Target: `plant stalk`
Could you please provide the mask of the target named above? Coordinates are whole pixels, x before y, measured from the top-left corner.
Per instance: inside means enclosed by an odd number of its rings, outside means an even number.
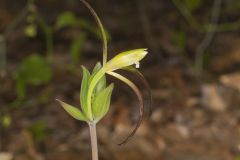
[[[98,146],[97,137],[96,128],[96,124],[93,122],[94,123],[90,122],[87,124],[89,125],[90,135],[91,140],[92,156],[92,160],[98,160]]]

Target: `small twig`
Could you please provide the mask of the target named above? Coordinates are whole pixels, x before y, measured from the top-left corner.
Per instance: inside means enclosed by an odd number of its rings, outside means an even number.
[[[36,160],[43,160],[43,159],[38,153],[36,147],[35,147],[33,138],[30,132],[26,130],[23,130],[22,135],[23,136],[25,141],[26,141],[27,153],[31,158],[31,159]]]
[[[215,31],[217,24],[218,23],[221,10],[221,1],[223,0],[214,0],[212,12],[210,24],[207,29],[208,32],[207,33],[200,45],[198,47],[196,51],[196,55],[195,64],[196,69],[200,74],[203,68],[204,55],[205,51],[211,43],[214,37],[215,33]]]
[[[211,29],[209,28],[214,28],[215,32],[220,32],[229,31],[238,30],[240,27],[240,21],[226,23],[220,24],[201,24],[197,21],[195,19],[190,11],[178,0],[172,0],[173,3],[180,13],[186,20],[194,30],[198,32],[203,33],[211,32]]]
[[[2,35],[0,35],[0,78],[5,76],[6,72],[6,40],[4,36]]]
[[[212,24],[209,25],[210,28],[215,28],[215,32],[222,32],[238,30],[240,27],[240,20],[237,20],[239,21],[226,23],[216,25]]]
[[[181,14],[191,26],[194,29],[200,32],[204,31],[204,27],[200,27],[202,26],[200,25],[199,24],[192,15],[192,14],[180,0],[172,0],[172,1],[175,6],[179,11]]]
[[[152,30],[149,18],[147,14],[146,8],[147,9],[145,6],[145,2],[142,0],[137,0],[137,4],[139,12],[140,21],[141,21],[144,34],[147,42],[152,50],[152,52],[157,53],[158,50],[157,47],[155,39],[152,33]]]
[[[35,15],[39,24],[39,25],[43,31],[45,36],[46,49],[47,55],[47,59],[51,61],[53,57],[52,58],[54,50],[53,39],[53,28],[52,30],[51,25],[50,27],[39,13],[35,13],[37,14]]]

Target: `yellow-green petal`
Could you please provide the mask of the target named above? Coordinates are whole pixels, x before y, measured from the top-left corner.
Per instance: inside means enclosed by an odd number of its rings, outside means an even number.
[[[124,52],[121,53],[116,56],[109,61],[107,63],[105,67],[107,72],[109,72],[125,67],[135,64],[139,64],[139,61],[143,59],[146,56],[147,52],[148,54],[147,49],[143,48],[145,49],[141,48],[143,49],[137,49]]]

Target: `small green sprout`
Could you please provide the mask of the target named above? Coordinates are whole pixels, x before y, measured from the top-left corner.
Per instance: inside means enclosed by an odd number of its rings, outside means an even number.
[[[121,144],[125,143],[128,139],[134,135],[141,123],[144,111],[144,106],[143,97],[140,91],[136,85],[127,78],[115,72],[115,71],[120,69],[125,70],[136,73],[144,82],[145,86],[149,87],[146,81],[140,72],[136,69],[139,68],[140,62],[147,54],[147,49],[144,48],[140,49],[136,49],[120,53],[115,56],[111,60],[107,61],[107,40],[106,36],[105,31],[101,22],[97,15],[90,5],[84,0],[79,0],[83,3],[88,7],[92,14],[95,18],[101,31],[103,42],[103,60],[102,64],[98,62],[91,73],[82,65],[83,75],[80,93],[80,103],[81,107],[76,107],[68,104],[57,99],[66,112],[70,114],[74,118],[78,120],[87,122],[89,124],[91,140],[93,160],[98,160],[97,142],[96,129],[96,124],[105,116],[109,109],[111,98],[112,93],[114,86],[114,84],[107,85],[106,80],[106,74],[110,75],[120,80],[128,85],[136,94],[140,103],[139,118],[137,125],[131,133]],[[131,67],[136,64],[136,68]]]

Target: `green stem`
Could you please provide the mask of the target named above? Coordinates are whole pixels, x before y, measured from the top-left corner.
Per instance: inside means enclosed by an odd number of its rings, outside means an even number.
[[[89,122],[88,125],[89,125],[90,135],[91,140],[92,156],[92,160],[98,160],[98,146],[97,137],[96,128],[96,124],[91,122]]]
[[[42,17],[39,13],[35,13],[37,14],[35,15],[37,18],[39,25],[43,31],[45,35],[46,49],[47,55],[47,59],[51,61],[53,56],[54,49],[53,44],[53,31],[52,29]]]
[[[53,47],[54,49],[53,44],[53,33],[52,29],[48,26],[45,31],[46,46],[47,52],[47,56],[49,60],[52,60],[53,56]]]
[[[7,68],[6,65],[6,60],[7,62],[6,57],[6,47],[7,49],[6,44],[6,38],[5,36],[0,34],[0,78],[3,78],[5,76]]]
[[[102,46],[103,44],[103,65],[104,67],[107,61],[107,38],[105,30],[100,19],[95,11],[90,5],[89,3],[84,0],[79,0],[84,4],[85,4],[88,9],[89,9],[91,13],[94,17],[100,29],[102,37],[103,42]]]

